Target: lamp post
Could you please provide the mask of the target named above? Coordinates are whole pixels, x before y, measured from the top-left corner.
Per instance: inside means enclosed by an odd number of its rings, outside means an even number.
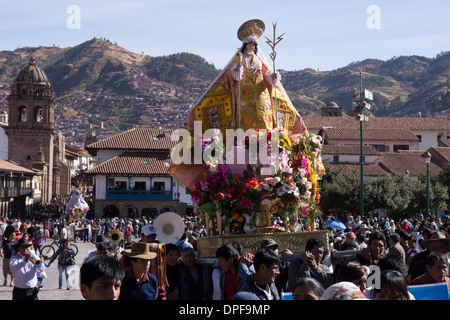
[[[428,151],[427,154],[425,156],[425,160],[427,167],[427,174],[426,197],[426,217],[428,218],[430,215],[430,199],[429,180],[429,166],[431,159],[431,155]]]
[[[371,106],[369,101],[373,101],[373,95],[371,91],[367,90],[363,92],[362,79],[362,69],[360,72],[360,88],[359,95],[355,88],[354,91],[353,96],[356,101],[352,105],[356,108],[352,111],[356,114],[356,118],[360,120],[360,171],[361,175],[360,204],[360,216],[363,217],[364,215],[364,166],[363,143],[363,121],[368,121],[368,116],[364,115],[364,110],[370,110]]]

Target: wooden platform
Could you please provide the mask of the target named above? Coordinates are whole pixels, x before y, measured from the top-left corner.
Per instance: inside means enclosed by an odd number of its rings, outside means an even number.
[[[215,257],[216,250],[222,245],[236,241],[242,245],[245,252],[249,252],[254,253],[259,250],[261,241],[265,239],[274,239],[280,246],[279,252],[287,248],[295,254],[304,252],[306,244],[309,238],[316,237],[321,238],[325,244],[324,251],[329,250],[329,236],[327,231],[321,230],[322,231],[298,232],[280,232],[256,234],[230,235],[223,235],[198,238],[197,241],[199,258],[208,258]]]

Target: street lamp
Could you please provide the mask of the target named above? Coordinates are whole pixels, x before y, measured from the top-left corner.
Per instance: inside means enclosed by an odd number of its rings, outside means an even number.
[[[431,155],[428,151],[427,154],[425,156],[425,160],[427,167],[427,182],[426,197],[426,217],[428,218],[430,215],[430,199],[429,180],[429,166],[431,159]]]
[[[364,215],[364,166],[363,143],[363,121],[368,121],[368,116],[364,115],[364,110],[370,110],[371,106],[369,102],[373,100],[373,93],[366,89],[363,93],[362,78],[362,71],[360,71],[360,87],[359,94],[355,88],[352,97],[357,101],[353,102],[354,109],[353,111],[357,118],[360,122],[360,167],[361,179],[360,202],[360,214],[362,218]]]

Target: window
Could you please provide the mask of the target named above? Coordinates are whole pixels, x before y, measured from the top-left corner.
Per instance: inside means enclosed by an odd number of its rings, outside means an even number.
[[[23,106],[19,108],[19,115],[18,113],[19,122],[27,122],[27,108],[24,106]]]
[[[115,187],[115,179],[113,178],[109,178],[108,181],[108,190],[113,190]]]
[[[419,140],[419,142],[422,142],[422,136],[420,135],[416,135]]]
[[[393,151],[395,152],[399,150],[409,150],[409,146],[407,145],[394,145],[393,147]]]
[[[339,155],[334,155],[333,158],[333,163],[339,163]]]
[[[127,190],[127,182],[125,181],[116,181],[115,186],[115,190]]]
[[[389,152],[389,146],[383,145],[372,145],[376,151],[381,152]]]
[[[145,191],[146,189],[146,182],[144,181],[136,181],[134,185],[134,190],[140,190]]]
[[[154,182],[153,186],[153,190],[162,191],[166,190],[165,189],[165,183],[163,182]]]
[[[41,107],[37,107],[35,110],[35,122],[43,122],[43,111]]]

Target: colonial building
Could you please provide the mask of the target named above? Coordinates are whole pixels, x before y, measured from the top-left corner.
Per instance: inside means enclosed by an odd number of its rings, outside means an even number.
[[[95,185],[95,217],[122,217],[153,216],[168,211],[184,215],[189,207],[192,208],[190,193],[184,186],[168,173],[168,168],[172,165],[170,153],[176,142],[170,140],[171,130],[142,128],[136,128],[90,144],[85,147],[87,151],[96,158],[96,166],[86,173],[94,177]]]
[[[386,130],[399,129],[410,130],[418,139],[417,150],[426,150],[431,147],[436,147],[441,139],[450,139],[450,119],[427,118],[391,117],[369,117],[368,121],[363,121],[363,139],[365,140],[365,133],[367,129],[381,129]],[[304,116],[303,120],[309,132],[318,134],[322,128],[345,129],[355,129],[353,141],[354,144],[359,144],[359,135],[360,121],[353,117],[336,117]],[[385,152],[394,152],[393,148],[386,149]],[[384,145],[379,140],[378,145]],[[386,147],[390,142],[386,140]]]
[[[0,217],[5,220],[11,216],[21,218],[28,216],[31,211],[33,202],[33,189],[39,182],[39,178],[34,171],[19,166],[7,160],[0,159]]]
[[[10,87],[10,92],[7,98],[8,104],[8,124],[4,129],[8,139],[8,159],[20,166],[33,171],[42,177],[42,195],[35,195],[35,202],[49,202],[53,195],[70,193],[70,172],[65,163],[65,142],[62,134],[55,129],[54,111],[56,106],[53,88],[45,72],[36,65],[36,61],[32,56],[28,64],[19,73]]]

